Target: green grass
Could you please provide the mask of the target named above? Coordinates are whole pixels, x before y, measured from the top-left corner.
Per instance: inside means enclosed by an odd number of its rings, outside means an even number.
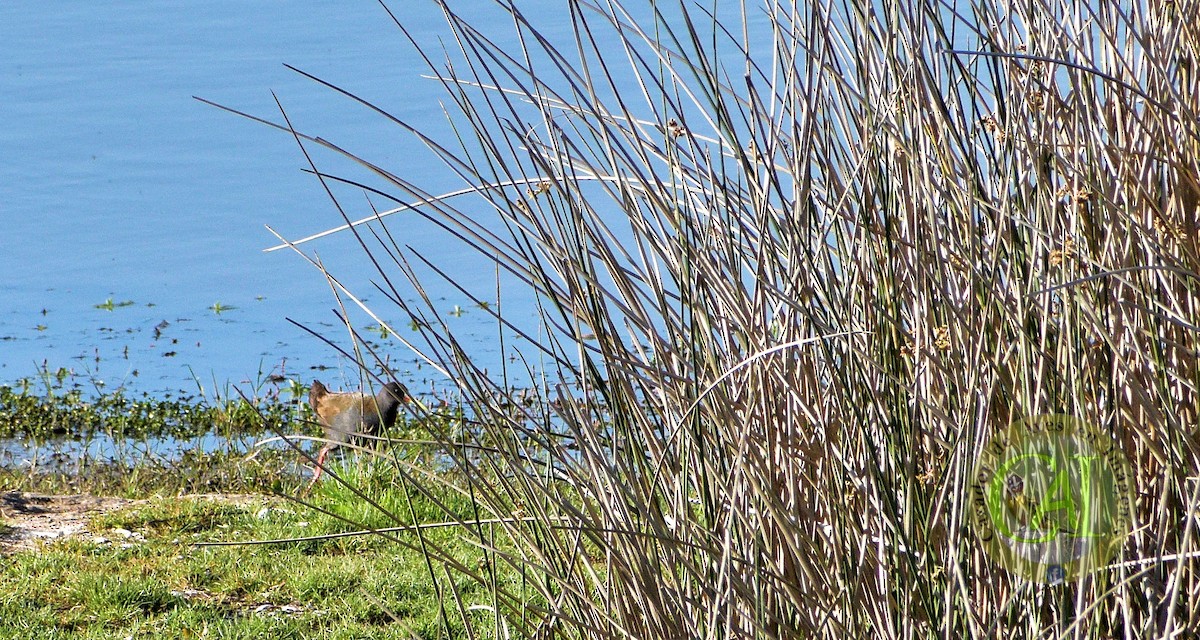
[[[109,460],[84,462],[77,460],[65,468],[44,469],[37,467],[30,468],[0,469],[0,491],[16,490],[52,494],[86,493],[127,498],[140,498],[149,495],[170,495],[215,492],[289,492],[303,486],[305,479],[298,466],[300,455],[287,450],[273,449],[260,454],[251,461],[244,452],[220,451],[208,453],[194,451],[184,452],[181,458],[165,465],[152,460],[134,462]]]
[[[275,496],[257,496],[228,503],[218,498],[164,497],[92,518],[88,534],[10,555],[0,579],[0,636],[48,638],[171,637],[282,637],[382,638],[445,637],[440,591],[424,556],[408,546],[373,535],[268,545],[200,547],[193,543],[263,540],[355,531],[361,526],[408,523],[409,505],[419,520],[436,511],[427,497],[403,489],[395,476],[376,466],[367,474],[345,467],[346,477],[398,516],[383,520],[334,482],[322,482],[311,497],[314,505],[360,524],[354,525]],[[478,564],[483,552],[464,541],[461,528],[444,528],[425,531],[426,542],[439,546],[465,564]],[[464,580],[455,586],[465,602],[484,603],[489,597],[475,584]],[[451,492],[436,497],[444,504],[467,511],[468,503]],[[451,636],[462,632],[461,620],[449,619]],[[416,543],[414,534],[401,533],[397,537]]]

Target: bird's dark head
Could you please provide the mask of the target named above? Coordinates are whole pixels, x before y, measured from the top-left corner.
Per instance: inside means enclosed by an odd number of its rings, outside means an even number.
[[[376,403],[383,426],[388,429],[394,424],[398,416],[400,405],[411,400],[406,388],[395,381],[385,384],[376,397]]]
[[[394,402],[397,404],[409,402],[411,398],[405,386],[395,381],[386,383],[377,396],[381,402]]]

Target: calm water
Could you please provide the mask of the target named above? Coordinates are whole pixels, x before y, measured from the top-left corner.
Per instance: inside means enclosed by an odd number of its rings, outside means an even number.
[[[453,140],[442,110],[444,93],[411,46],[375,1],[216,0],[202,4],[136,0],[119,3],[46,3],[16,0],[0,3],[0,299],[0,385],[64,368],[109,389],[122,385],[136,391],[230,392],[276,373],[306,382],[316,376],[340,386],[356,386],[359,372],[328,346],[286,320],[294,320],[349,348],[348,333],[331,310],[338,306],[323,276],[293,252],[262,252],[277,241],[264,225],[296,239],[342,223],[291,135],[203,104],[194,95],[275,121],[281,120],[274,93],[299,131],[326,138],[438,194],[464,187],[409,135],[376,114],[284,68],[285,62],[348,89],[442,140]],[[495,296],[495,267],[412,214],[396,214],[385,223],[400,243],[419,251],[484,300]],[[374,292],[372,266],[348,234],[339,234],[304,246],[406,338],[418,337],[407,318]],[[494,320],[428,271],[420,271],[425,289],[477,362],[493,371],[501,364]],[[444,18],[431,1],[396,1],[391,8],[416,39],[436,51],[448,38]],[[548,39],[571,50],[571,17],[560,0],[523,0],[518,4]],[[388,341],[383,350],[392,366],[416,390],[446,382],[397,341]],[[453,4],[502,44],[513,45],[511,22],[487,0],[465,0]],[[505,286],[503,311],[508,318],[534,319],[532,297],[518,287]],[[311,148],[321,170],[378,184],[353,165]],[[336,194],[352,219],[370,216],[371,205],[360,190],[337,187]],[[770,27],[764,13],[753,12],[759,41],[769,55]],[[350,314],[359,331],[376,324],[363,313]],[[735,56],[730,68],[739,74],[745,61]]]
[[[437,172],[419,145],[384,120],[282,67],[285,62],[363,94],[406,120],[439,132],[441,90],[396,28],[375,2],[263,1],[218,0],[202,4],[135,1],[118,3],[45,3],[20,0],[0,3],[0,352],[0,385],[34,375],[42,368],[72,370],[110,388],[121,385],[140,391],[188,390],[222,391],[274,372],[306,381],[316,376],[341,384],[358,379],[354,367],[286,319],[293,319],[347,345],[347,336],[330,309],[337,306],[323,277],[292,252],[262,253],[276,241],[264,224],[293,239],[334,226],[341,221],[290,136],[195,101],[194,95],[278,121],[274,91],[298,129],[336,141],[436,192],[462,186]],[[391,217],[390,229],[480,292],[494,289],[492,269],[430,227],[399,215]],[[345,233],[309,245],[333,272],[360,293],[371,293],[369,264]],[[460,294],[431,281],[430,288],[445,312],[461,306],[466,312],[447,321],[471,336],[478,356],[498,362],[491,323]],[[432,2],[396,2],[393,9],[418,38],[430,43],[447,30]],[[440,381],[399,344],[385,347],[392,363],[418,387]],[[352,218],[370,214],[363,194],[344,190],[338,193]],[[399,330],[413,331],[380,297],[375,298]],[[323,169],[346,169],[319,152],[315,157]],[[374,323],[363,315],[352,316],[360,330]]]

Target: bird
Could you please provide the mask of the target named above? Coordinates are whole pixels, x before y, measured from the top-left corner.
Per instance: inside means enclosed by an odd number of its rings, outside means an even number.
[[[317,454],[314,475],[305,492],[310,491],[321,475],[325,460],[329,453],[343,444],[359,445],[393,426],[397,418],[400,404],[410,401],[411,397],[404,386],[394,381],[385,384],[375,396],[359,392],[333,393],[319,380],[314,380],[309,390],[309,402],[323,428],[325,439],[329,441]]]

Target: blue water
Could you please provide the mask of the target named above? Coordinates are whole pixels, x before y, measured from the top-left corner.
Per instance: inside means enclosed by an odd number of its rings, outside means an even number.
[[[325,380],[337,387],[358,386],[361,377],[354,363],[288,320],[293,320],[350,349],[349,333],[331,310],[340,306],[323,276],[292,251],[262,252],[278,242],[265,225],[294,240],[338,225],[343,221],[291,135],[195,100],[193,95],[270,120],[282,121],[277,99],[298,131],[330,140],[436,195],[466,186],[411,135],[378,114],[283,67],[287,63],[360,95],[452,147],[454,138],[443,110],[450,101],[414,48],[375,1],[225,0],[197,3],[132,0],[116,4],[0,2],[0,303],[0,385],[63,369],[100,389],[230,395],[230,386],[253,387],[266,379]],[[495,307],[495,266],[414,213],[398,213],[384,223],[397,241],[433,261],[456,281]],[[409,318],[373,290],[380,277],[351,235],[342,233],[303,246],[406,339],[420,340]],[[419,266],[423,287],[472,358],[493,373],[514,354],[499,352],[495,321],[462,293]],[[446,387],[446,380],[396,339],[378,340],[375,320],[349,307],[352,327],[376,338],[389,365],[415,390]],[[415,39],[432,53],[455,46],[441,12],[432,1],[396,1],[390,6]],[[517,3],[544,36],[568,53],[573,50],[572,17],[560,0],[524,0]],[[511,21],[488,0],[463,0],[452,4],[509,51],[518,52]],[[357,220],[394,203],[336,184],[333,190],[349,217]],[[310,143],[307,147],[320,170],[379,185],[364,169]],[[500,307],[505,316],[537,324],[533,296],[509,280]],[[752,12],[763,51],[769,58],[769,23],[762,12]],[[631,74],[625,98],[651,115]],[[407,301],[418,297],[393,268],[389,273]],[[486,221],[490,206],[453,203]],[[629,65],[613,37],[613,63]],[[737,74],[746,66],[735,54],[730,67]],[[612,38],[612,30],[592,34]]]
[[[63,367],[102,387],[149,391],[219,391],[226,386],[253,384],[271,374],[357,385],[358,371],[329,347],[287,321],[289,317],[349,347],[346,330],[331,312],[337,305],[323,276],[290,251],[263,253],[275,241],[265,224],[291,239],[320,231],[342,221],[290,135],[202,104],[193,95],[279,121],[273,91],[298,129],[335,141],[435,192],[462,187],[433,163],[418,142],[378,116],[284,68],[284,62],[361,93],[401,118],[437,133],[446,131],[439,101],[444,93],[407,42],[375,2],[263,1],[219,0],[202,4],[140,0],[118,3],[0,2],[0,303],[0,385]],[[390,230],[482,293],[494,288],[492,268],[427,224],[401,214],[389,218]],[[429,288],[441,311],[464,310],[447,318],[482,358],[497,361],[493,322],[457,292],[430,279]],[[342,281],[374,303],[371,266],[348,234],[307,244]],[[447,31],[433,2],[396,2],[392,9],[417,38],[429,45]],[[396,341],[386,341],[383,348],[392,365],[417,388],[445,382]],[[350,217],[369,216],[370,207],[361,191],[338,189]],[[317,153],[319,167],[362,177],[327,153]],[[380,304],[390,321],[409,338],[416,335],[392,305]],[[351,318],[360,331],[375,323],[360,313]]]

